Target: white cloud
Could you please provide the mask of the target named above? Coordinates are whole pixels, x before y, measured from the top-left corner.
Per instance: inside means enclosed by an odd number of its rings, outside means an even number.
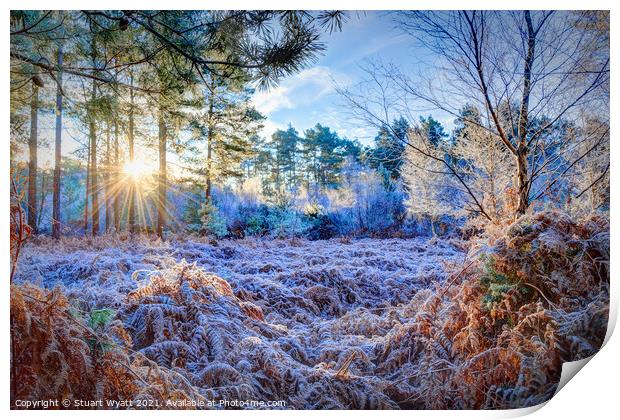
[[[327,67],[318,66],[303,70],[295,75],[285,79],[281,82],[279,86],[267,91],[254,93],[253,102],[255,106],[260,112],[268,115],[273,112],[283,109],[292,109],[298,106],[308,105],[333,92],[334,90],[334,81],[340,84],[346,83],[349,79],[344,75],[337,75],[332,73]]]
[[[284,108],[292,108],[293,104],[288,97],[288,89],[283,86],[279,86],[268,91],[254,93],[252,101],[257,110],[264,114],[268,114],[276,110]]]
[[[261,131],[261,135],[266,138],[270,138],[270,137],[276,130],[281,129],[286,129],[286,125],[275,122],[270,119],[268,119],[263,122],[263,127]]]

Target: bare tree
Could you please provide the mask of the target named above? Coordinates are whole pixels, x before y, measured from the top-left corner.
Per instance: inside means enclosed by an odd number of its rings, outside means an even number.
[[[481,198],[482,205],[494,221],[499,221],[506,217],[516,206],[513,195],[505,193],[512,187],[512,175],[515,171],[515,163],[510,152],[504,147],[499,137],[475,124],[464,122],[463,127],[459,129],[454,142],[449,148],[449,152],[453,159],[458,161],[459,170],[469,182],[472,188]],[[468,119],[474,117],[468,115]]]
[[[435,237],[435,223],[440,216],[448,214],[460,214],[458,207],[448,197],[453,196],[448,190],[454,189],[459,190],[458,185],[454,185],[454,178],[446,171],[445,164],[437,159],[429,159],[426,155],[440,156],[443,152],[441,145],[430,142],[427,135],[418,128],[409,130],[408,141],[412,146],[405,149],[405,160],[402,172],[402,177],[410,196],[405,203],[410,214],[419,218],[429,218],[432,233]],[[420,153],[416,150],[423,150],[425,154]]]
[[[406,12],[398,18],[399,25],[445,59],[448,71],[454,80],[453,86],[459,91],[481,99],[490,121],[486,126],[494,132],[513,156],[516,163],[515,180],[518,199],[516,215],[524,214],[530,204],[530,195],[536,167],[540,163],[536,156],[543,150],[538,147],[544,133],[576,109],[593,99],[600,87],[605,85],[609,76],[609,55],[599,57],[598,64],[585,69],[583,63],[593,61],[592,49],[584,48],[598,41],[576,27],[582,17],[552,12],[540,12],[535,15],[528,11],[508,13],[476,11],[451,13],[429,12]],[[400,78],[402,88],[416,96],[433,98],[429,95],[419,94],[420,90],[405,78]],[[503,122],[500,108],[504,104],[508,105],[508,124]],[[533,124],[535,117],[546,119],[543,124]],[[518,109],[512,109],[512,103],[518,103]]]
[[[410,132],[407,138],[401,138],[390,123],[398,115],[407,116],[412,123],[415,119],[412,114],[416,109],[401,92],[397,85],[395,73],[384,73],[388,68],[376,63],[371,63],[363,69],[369,77],[355,88],[337,88],[337,90],[347,103],[352,116],[378,129],[385,128],[391,130],[396,137],[416,153],[420,154],[421,158],[430,162],[421,166],[418,161],[414,165],[428,170],[431,174],[448,174],[462,190],[466,209],[488,220],[492,220],[485,209],[480,198],[474,191],[453,160],[446,156],[445,150],[438,147],[427,147],[428,142],[424,134],[419,132],[419,127],[414,127]]]
[[[577,133],[579,140],[576,145],[575,150],[577,158],[574,165],[575,169],[571,174],[571,184],[574,188],[574,194],[568,204],[574,212],[587,214],[601,208],[609,207],[610,197],[610,181],[609,177],[610,161],[610,146],[609,142],[610,128],[608,124],[594,118],[587,118],[581,130]]]
[[[533,201],[545,197],[535,192],[548,182],[544,168],[549,168],[548,162],[571,158],[564,153],[565,147],[550,148],[546,142],[550,133],[585,107],[608,118],[609,49],[600,45],[600,33],[582,29],[588,15],[569,12],[498,12],[476,11],[434,12],[407,11],[395,14],[397,26],[431,52],[434,60],[431,75],[412,76],[391,65],[379,64],[367,67],[368,82],[374,86],[372,98],[364,98],[368,93],[368,83],[356,92],[352,89],[341,90],[356,115],[375,125],[390,122],[391,115],[412,113],[421,108],[434,108],[457,118],[461,106],[469,102],[483,111],[481,122],[469,121],[492,134],[488,139],[498,140],[514,162],[511,168],[517,201],[514,212],[516,216],[525,213]],[[486,207],[466,176],[450,162],[444,162],[445,169],[453,175],[467,192],[470,201],[482,216],[489,216]],[[438,156],[426,156],[437,161]]]

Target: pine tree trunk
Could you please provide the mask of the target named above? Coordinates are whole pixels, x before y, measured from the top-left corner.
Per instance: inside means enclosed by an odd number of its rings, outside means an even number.
[[[37,219],[36,228],[38,232],[41,226],[42,216],[44,212],[45,207],[46,191],[45,193],[46,187],[46,182],[45,171],[42,171],[40,176],[41,180],[40,196],[39,203],[39,207],[37,215]]]
[[[209,205],[211,198],[211,191],[212,187],[211,180],[211,173],[212,147],[211,136],[209,135],[207,150],[207,163],[206,176],[205,199],[205,205]]]
[[[92,215],[92,235],[95,236],[99,233],[99,221],[98,184],[97,161],[97,142],[96,133],[95,116],[93,115],[91,109],[91,113],[89,116],[89,131],[91,146],[91,193]],[[93,102],[96,98],[96,86],[93,80],[91,98]]]
[[[61,154],[62,132],[62,78],[63,50],[59,46],[57,59],[58,69],[56,78],[57,84],[56,103],[55,150],[55,160],[53,186],[52,231],[52,236],[55,240],[60,238],[60,197],[61,175]]]
[[[110,162],[110,137],[111,135],[110,124],[108,120],[106,130],[106,153],[104,173],[104,184],[105,192],[104,196],[105,204],[105,233],[110,232],[111,228],[112,221],[111,206],[111,198],[110,171],[111,167]]]
[[[215,127],[213,114],[214,110],[215,80],[212,80],[209,100],[208,119],[207,148],[206,178],[205,195],[205,204],[209,205],[211,200],[212,184],[212,152],[214,137],[214,131]]]
[[[86,172],[85,193],[84,219],[84,234],[87,235],[88,226],[89,204],[90,189],[91,165],[91,156],[90,139],[89,142],[87,156],[87,168]]]
[[[162,107],[160,107],[159,114],[159,125],[158,129],[159,135],[159,178],[158,189],[157,212],[157,234],[163,241],[164,239],[163,233],[165,226],[166,199],[167,185],[166,163],[167,143],[167,138],[166,127]]]
[[[116,233],[120,231],[121,222],[119,189],[120,187],[120,172],[119,151],[119,147],[118,124],[117,117],[115,114],[114,127],[114,174],[113,172],[114,180],[114,188],[115,190],[113,200],[114,224]]]
[[[134,102],[133,79],[133,75],[131,75],[130,102],[130,106],[128,118],[128,132],[129,154],[129,159],[131,165],[134,160]],[[136,229],[135,201],[136,189],[135,183],[133,179],[129,179],[128,200],[128,226],[130,233],[135,233]]]
[[[28,183],[28,214],[27,221],[33,232],[33,233],[37,233],[37,175],[38,166],[37,159],[38,115],[38,87],[33,81],[32,86],[32,90],[30,124],[30,135],[28,144],[29,148],[29,160]]]

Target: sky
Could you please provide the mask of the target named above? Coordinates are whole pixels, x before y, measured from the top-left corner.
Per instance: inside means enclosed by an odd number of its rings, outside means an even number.
[[[364,77],[362,66],[369,61],[380,61],[397,65],[404,71],[417,72],[422,65],[421,57],[428,55],[414,40],[410,35],[404,34],[394,25],[393,18],[387,12],[375,11],[351,12],[341,31],[325,35],[322,40],[326,43],[326,51],[315,64],[281,81],[280,85],[265,92],[257,92],[253,98],[254,104],[259,111],[268,117],[261,135],[268,137],[277,129],[287,129],[289,122],[301,133],[319,123],[329,127],[340,135],[352,139],[357,139],[364,144],[371,144],[377,130],[359,121],[353,121],[348,113],[343,99],[336,91],[337,86],[343,87],[352,86],[362,81]],[[435,117],[450,128],[453,118],[428,111]]]

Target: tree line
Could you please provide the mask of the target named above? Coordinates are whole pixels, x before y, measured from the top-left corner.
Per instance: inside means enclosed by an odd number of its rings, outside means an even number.
[[[61,185],[80,184],[62,168],[61,150],[67,134],[77,142],[76,161],[86,166],[83,231],[141,230],[147,217],[161,237],[171,218],[171,173],[202,191],[199,204],[212,205],[215,184],[258,178],[265,196],[301,188],[325,191],[349,185],[348,172],[352,166],[358,175],[368,168],[381,178],[386,192],[401,189],[409,214],[434,220],[449,215],[498,224],[549,205],[580,213],[609,209],[609,16],[607,12],[531,11],[492,12],[488,11],[395,12],[390,15],[397,28],[431,53],[436,60],[428,75],[415,75],[394,64],[367,62],[362,69],[368,78],[358,85],[337,88],[353,121],[378,130],[372,145],[345,138],[321,123],[302,132],[290,125],[263,139],[260,135],[265,117],[251,106],[254,89],[265,89],[313,62],[325,48],[321,35],[341,28],[348,15],[339,12],[79,11],[31,11],[11,13],[11,125],[12,159],[19,153],[27,156],[25,191],[29,225],[39,227],[47,188],[52,184],[52,236],[59,238],[62,224],[61,205],[73,205],[71,193],[61,202]],[[157,150],[156,182],[147,197],[156,204],[152,215],[139,182],[124,169],[144,160],[135,151]],[[54,173],[39,173],[40,117],[54,111]],[[454,128],[449,134],[428,108],[454,120]]]
[[[168,150],[191,153],[192,148],[207,150],[200,169],[207,182],[205,197],[208,201],[213,166],[210,156],[214,149],[241,151],[262,117],[249,105],[251,89],[266,89],[315,61],[325,48],[320,35],[340,28],[347,16],[336,11],[310,13],[295,11],[11,11],[11,124],[12,160],[27,143],[28,163],[25,206],[29,224],[36,229],[39,204],[38,185],[39,116],[42,112],[54,111],[55,117],[52,236],[59,239],[61,231],[62,146],[68,123],[77,137],[78,153],[87,165],[85,222],[94,236],[101,231],[99,211],[106,209],[106,229],[120,229],[122,221],[130,232],[136,231],[140,194],[135,180],[123,175],[122,167],[140,159],[136,154],[136,139],[154,143],[158,152],[156,231],[162,237],[167,218]]]

